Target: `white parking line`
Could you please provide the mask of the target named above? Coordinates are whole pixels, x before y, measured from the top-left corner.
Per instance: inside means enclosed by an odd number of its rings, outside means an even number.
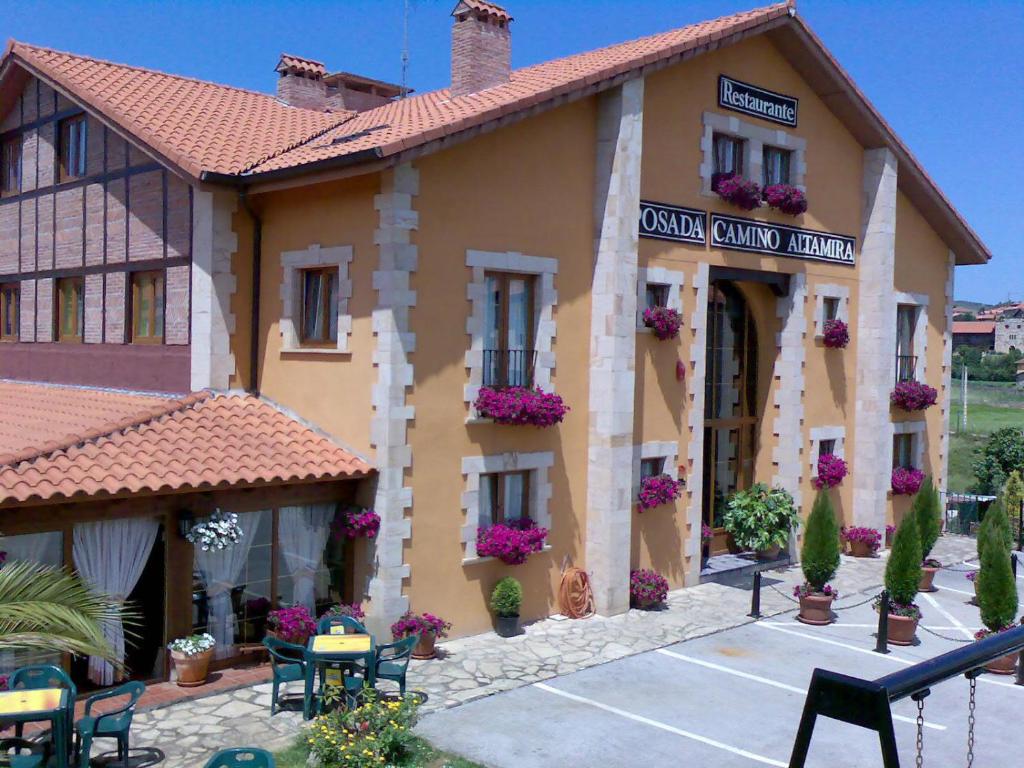
[[[832,628],[835,629],[853,628],[864,629],[877,629],[877,622],[873,623],[847,623],[836,621],[831,624],[820,627],[822,629]],[[923,628],[934,631],[947,631],[960,629],[962,625],[958,626],[946,625],[922,625]],[[974,631],[982,627],[968,628]],[[768,622],[777,625],[781,625],[777,622]]]
[[[787,768],[788,763],[774,759],[736,747],[648,718],[587,698],[566,692],[543,683],[533,683],[534,687],[552,694],[608,712],[633,721],[637,722],[738,755],[760,763],[775,766],[782,768]]]
[[[952,592],[960,594],[966,595],[974,597],[976,592],[957,589],[943,585],[937,585],[940,591],[945,592]]]
[[[657,649],[656,652],[669,657],[692,664],[738,677],[760,683],[803,696],[807,694],[807,689],[789,685],[784,683],[703,660],[688,656],[664,649]],[[937,730],[947,730],[946,726],[925,721],[925,727]],[[911,724],[917,724],[915,719],[894,714],[893,718]]]
[[[921,597],[933,607],[937,610],[960,631],[965,635],[967,639],[974,639],[974,633],[947,611],[928,593],[921,593]]]

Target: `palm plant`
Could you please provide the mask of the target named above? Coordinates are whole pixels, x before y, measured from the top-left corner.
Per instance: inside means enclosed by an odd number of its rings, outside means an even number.
[[[110,596],[93,591],[77,574],[55,567],[29,562],[14,562],[0,568],[0,650],[30,650],[48,653],[66,653],[103,658],[116,666],[122,666],[113,648],[104,635],[104,627],[121,620],[131,620],[119,601]]]

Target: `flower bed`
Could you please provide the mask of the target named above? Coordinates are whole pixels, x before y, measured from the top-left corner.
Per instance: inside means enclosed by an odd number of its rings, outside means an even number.
[[[897,467],[892,470],[891,485],[893,493],[897,495],[912,495],[918,492],[924,479],[924,474],[921,470],[911,467]]]
[[[638,498],[638,506],[640,512],[673,502],[681,495],[681,484],[665,473],[644,478],[641,482]]]
[[[843,536],[844,540],[851,543],[856,542],[865,545],[871,554],[877,553],[881,546],[882,536],[878,530],[867,527],[854,526],[843,530]]]
[[[723,200],[744,210],[750,211],[760,207],[762,200],[762,191],[760,185],[753,181],[745,179],[738,175],[719,177],[713,186],[715,191]]]
[[[670,308],[657,306],[645,309],[643,313],[643,322],[646,327],[650,328],[659,340],[669,340],[677,337],[682,323],[682,318],[679,312]]]
[[[267,626],[280,639],[286,642],[304,645],[307,639],[316,632],[316,623],[305,606],[299,605],[288,607],[269,612]]]
[[[818,489],[832,488],[839,485],[848,473],[847,463],[841,458],[828,453],[819,457],[817,464],[817,474],[814,480],[814,486]]]
[[[631,570],[630,579],[630,592],[631,602],[635,607],[648,608],[661,604],[667,598],[668,588],[668,583],[666,579],[655,571],[647,569]]]
[[[541,551],[548,532],[546,528],[538,527],[533,520],[526,518],[516,521],[509,521],[478,529],[476,547],[477,555],[481,557],[495,557],[510,565],[516,565],[524,563],[530,554]]]
[[[839,319],[832,319],[825,321],[823,327],[823,343],[825,347],[835,349],[846,348],[850,339],[848,327],[846,323]]]
[[[452,624],[430,613],[415,614],[410,611],[406,613],[390,627],[393,638],[398,640],[411,635],[420,635],[431,632],[435,638],[447,637]]]
[[[332,523],[333,534],[336,539],[345,538],[353,539],[361,537],[370,539],[375,538],[379,531],[380,525],[380,517],[373,509],[366,509],[356,506],[346,506]]]
[[[890,396],[891,403],[894,407],[910,412],[923,410],[935,404],[937,400],[937,390],[927,385],[913,380],[898,383]]]
[[[806,196],[800,189],[788,184],[775,184],[765,187],[763,193],[764,201],[770,206],[786,214],[794,216],[802,214],[807,211],[808,207]]]
[[[530,425],[538,427],[547,427],[561,422],[569,409],[559,395],[522,387],[492,388],[482,386],[473,407],[479,416],[493,419],[496,423],[508,425]]]
[[[240,540],[244,534],[238,523],[238,515],[234,513],[225,513],[217,510],[206,520],[193,526],[186,535],[186,540],[205,551],[220,551],[232,546]]]
[[[813,586],[806,582],[802,584],[794,587],[793,596],[797,598],[806,597],[813,595],[820,595],[837,599],[840,592],[829,584],[825,584],[820,590],[816,590]]]
[[[305,730],[306,743],[313,758],[318,766],[345,766],[349,768],[376,768],[409,764],[415,741],[412,729],[416,721],[417,697],[412,697],[396,700],[383,698],[371,690],[363,692],[361,704],[354,708],[339,708],[314,718]]]

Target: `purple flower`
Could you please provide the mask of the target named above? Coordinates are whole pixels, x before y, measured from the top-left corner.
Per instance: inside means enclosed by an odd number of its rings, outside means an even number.
[[[798,598],[816,595],[838,598],[839,594],[838,590],[829,584],[825,584],[821,590],[817,590],[812,586],[806,582],[801,585],[795,586],[793,592],[793,596]]]
[[[764,201],[771,207],[775,208],[786,214],[795,216],[806,212],[808,206],[806,197],[802,191],[790,184],[774,184],[765,188],[763,192]]]
[[[868,527],[855,526],[848,528],[844,528],[842,535],[845,540],[849,542],[862,542],[868,545],[872,553],[876,552],[881,546],[881,535],[879,531]]]
[[[271,605],[270,601],[264,597],[258,597],[247,600],[245,605],[247,614],[251,617],[258,616],[265,616],[269,610]]]
[[[705,523],[702,523],[701,532],[701,536],[702,542],[709,541],[713,539],[714,535],[713,529]]]
[[[433,633],[436,638],[447,637],[452,624],[430,613],[415,614],[410,611],[405,613],[401,618],[392,624],[390,628],[394,639],[398,640],[407,636],[417,634]]]
[[[657,306],[645,309],[643,313],[643,321],[645,326],[652,329],[656,337],[660,340],[669,340],[677,337],[682,323],[682,318],[679,312],[670,308]]]
[[[524,563],[530,554],[541,551],[548,533],[546,528],[538,527],[535,522],[528,518],[517,519],[479,529],[477,535],[476,550],[479,557],[494,557],[509,565],[516,565]]]
[[[972,583],[976,581],[978,573],[978,571],[973,571],[973,570],[966,573],[966,579]]]
[[[641,607],[655,605],[663,602],[667,598],[668,588],[668,583],[666,579],[655,571],[647,569],[631,570],[630,579],[630,596],[633,604]]]
[[[938,393],[934,388],[914,380],[898,382],[890,397],[892,405],[905,411],[916,411],[923,410],[936,403]]]
[[[897,495],[911,495],[917,493],[924,478],[924,474],[921,470],[911,467],[897,467],[892,470],[891,484],[893,493]]]
[[[824,454],[819,457],[817,464],[817,475],[814,479],[814,484],[817,489],[830,488],[839,485],[848,473],[848,468],[846,463],[842,458],[829,454]]]
[[[561,422],[569,409],[559,395],[522,387],[512,387],[502,388],[482,387],[474,404],[475,411],[482,417],[494,419],[495,423],[513,425],[531,425],[539,427],[547,427]]]
[[[277,634],[280,639],[290,643],[304,644],[307,639],[316,632],[316,624],[306,607],[302,605],[295,605],[290,607],[271,611],[268,616],[268,627]]]
[[[681,484],[665,473],[644,478],[641,482],[638,498],[638,504],[640,512],[673,502],[681,495]]]
[[[713,180],[713,189],[722,199],[744,210],[751,211],[761,206],[762,194],[760,186],[755,181],[747,180],[738,175],[719,177],[717,180]]]
[[[375,511],[354,506],[348,506],[342,510],[340,515],[336,517],[332,524],[334,539],[347,538],[351,539],[362,537],[373,539],[379,531],[380,525],[380,517]]]
[[[825,347],[830,348],[844,348],[848,345],[850,338],[847,324],[838,318],[825,321],[823,328],[823,342]]]

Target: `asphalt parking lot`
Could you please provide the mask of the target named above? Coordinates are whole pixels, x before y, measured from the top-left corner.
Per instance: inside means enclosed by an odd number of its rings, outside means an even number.
[[[925,626],[937,634],[918,629],[919,644],[882,655],[873,652],[877,618],[870,604],[839,611],[837,623],[826,627],[805,627],[788,614],[558,677],[427,716],[416,729],[438,747],[495,768],[635,768],[639,766],[787,766],[812,671],[817,666],[870,680],[963,645],[980,625],[977,608],[969,603],[973,589],[962,572],[942,571],[935,577],[939,592],[918,596]],[[985,674],[977,686],[975,765],[987,768],[1012,764],[1024,749],[1024,731],[1018,726],[1024,706],[1024,687],[1015,685],[1012,678]],[[930,768],[965,766],[967,748],[968,684],[962,677],[937,685],[925,702],[924,765]],[[876,733],[819,717],[807,766],[881,766]],[[894,704],[895,727],[902,765],[914,766],[916,704],[908,700]],[[843,598],[838,606],[859,604],[865,596]],[[1018,591],[1024,591],[1024,578],[1018,576]]]

